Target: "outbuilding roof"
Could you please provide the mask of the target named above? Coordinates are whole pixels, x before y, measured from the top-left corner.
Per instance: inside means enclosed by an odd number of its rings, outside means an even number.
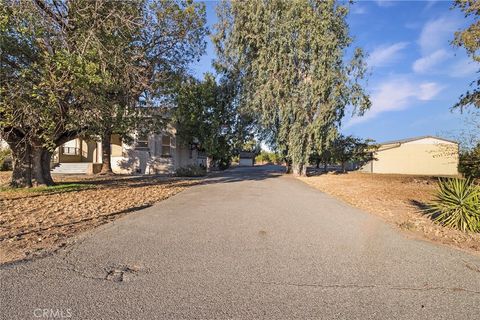
[[[255,153],[253,152],[246,151],[242,151],[240,152],[239,153],[239,157],[242,158],[253,158],[255,157]]]
[[[447,139],[429,135],[425,136],[422,136],[409,138],[397,140],[395,140],[379,143],[379,145],[385,145],[411,142],[428,138],[440,140],[452,143],[458,144],[458,142],[453,140],[449,140]]]

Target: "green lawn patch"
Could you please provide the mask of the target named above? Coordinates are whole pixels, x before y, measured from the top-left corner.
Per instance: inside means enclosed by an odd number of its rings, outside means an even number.
[[[67,183],[65,184],[59,184],[52,186],[45,186],[29,188],[18,188],[4,187],[0,187],[0,192],[15,192],[36,193],[48,193],[46,194],[55,193],[61,193],[68,192],[79,191],[92,188],[95,188],[95,185],[91,184]]]

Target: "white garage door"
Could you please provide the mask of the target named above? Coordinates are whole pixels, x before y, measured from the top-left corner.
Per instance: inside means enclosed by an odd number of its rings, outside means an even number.
[[[239,161],[239,165],[242,166],[253,166],[253,159],[249,158],[241,158]]]

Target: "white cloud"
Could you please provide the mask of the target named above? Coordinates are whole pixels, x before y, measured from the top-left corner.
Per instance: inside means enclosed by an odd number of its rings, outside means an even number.
[[[443,17],[435,20],[431,20],[425,24],[421,32],[418,42],[420,46],[422,54],[426,55],[443,48],[449,45],[449,43],[453,38],[454,32],[460,28],[462,21],[455,17]]]
[[[453,57],[453,53],[450,44],[455,32],[461,27],[462,21],[458,16],[451,15],[428,21],[423,27],[419,36],[418,43],[421,53],[421,57],[414,62],[412,66],[414,72],[419,73],[427,73],[435,71],[436,74],[448,73],[449,69],[444,66],[446,61],[451,59]],[[444,64],[441,68],[440,63]]]
[[[418,93],[416,93],[416,96],[419,100],[424,101],[432,100],[434,97],[438,95],[442,89],[442,87],[436,83],[434,82],[425,82],[420,84]]]
[[[353,14],[358,14],[358,15],[367,13],[367,11],[365,7],[360,5],[358,2],[352,4],[350,11]]]
[[[449,75],[453,77],[457,77],[458,78],[471,76],[478,72],[480,68],[480,64],[467,57],[460,60],[459,60],[454,64],[451,67]]]
[[[404,49],[409,44],[406,42],[400,42],[390,45],[377,47],[370,55],[368,59],[368,65],[372,67],[385,66],[393,62],[399,58],[400,51]]]
[[[442,49],[438,49],[440,50],[435,51],[432,53],[424,56],[416,60],[413,64],[413,70],[417,73],[424,73],[430,71],[438,64],[443,61],[444,61],[450,57],[446,50]]]
[[[405,110],[417,102],[431,100],[439,94],[443,87],[434,82],[418,82],[407,76],[399,76],[386,81],[376,88],[371,96],[372,106],[365,114],[363,117],[353,117],[344,127],[349,127],[356,124],[367,121],[374,118],[380,114],[385,112]]]

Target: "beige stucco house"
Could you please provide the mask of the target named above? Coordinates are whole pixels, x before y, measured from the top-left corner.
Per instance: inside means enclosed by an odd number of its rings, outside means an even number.
[[[375,160],[369,162],[359,169],[362,171],[373,173],[400,174],[447,176],[458,175],[459,151],[459,146],[457,142],[433,136],[418,137],[381,143],[378,150],[374,154]]]
[[[123,142],[118,135],[113,135],[111,139],[111,158],[112,168],[115,173],[130,174],[157,174],[172,173],[180,167],[185,167],[189,165],[206,165],[206,157],[193,146],[186,146],[178,143],[175,137],[175,129],[171,128],[160,134],[136,135],[130,144]],[[53,173],[96,173],[100,171],[102,160],[102,144],[98,141],[88,141],[80,138],[76,138],[57,148],[53,161]]]

